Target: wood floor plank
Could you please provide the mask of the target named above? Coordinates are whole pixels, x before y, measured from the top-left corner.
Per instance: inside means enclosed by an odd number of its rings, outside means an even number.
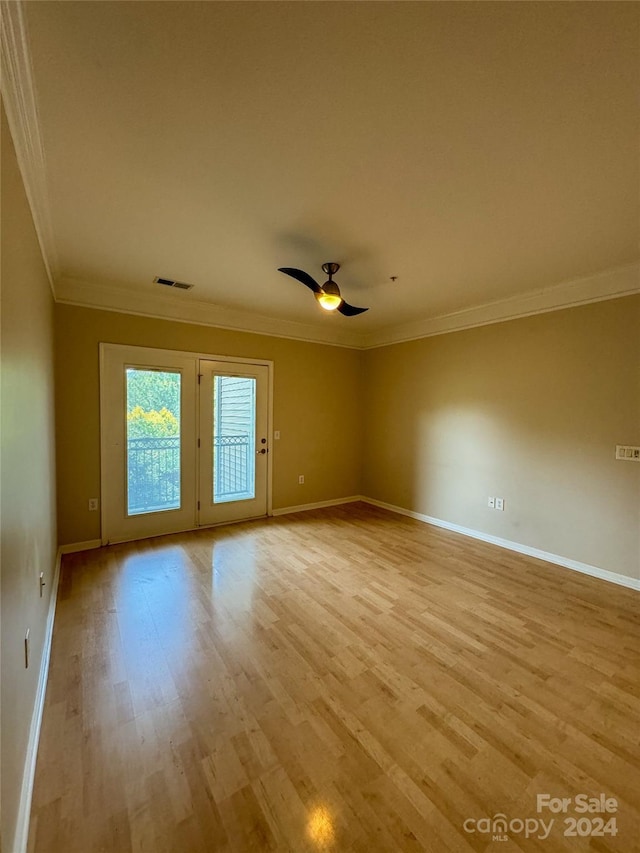
[[[29,853],[233,853],[331,851],[350,853],[529,851],[627,853],[640,850],[640,597],[630,591],[362,504],[351,505],[110,547],[64,557],[32,808]],[[615,797],[618,835],[565,837],[565,814],[537,813],[537,795]],[[555,819],[548,839],[510,829],[507,843],[468,826],[503,813],[510,819]]]

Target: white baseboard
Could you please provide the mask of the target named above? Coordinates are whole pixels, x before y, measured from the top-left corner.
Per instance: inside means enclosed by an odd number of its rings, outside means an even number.
[[[28,841],[31,807],[39,740],[47,686],[51,649],[61,563],[62,549],[58,549],[49,604],[35,701],[31,721],[21,789],[15,835],[12,850],[16,853],[26,853]]]
[[[363,502],[442,528],[513,551],[532,557],[635,590],[640,591],[640,580],[616,573],[587,564],[498,537],[406,509],[401,507],[363,496],[360,498]]]
[[[279,516],[322,508],[330,507],[360,501],[365,499],[360,496],[351,496],[347,497],[322,501],[300,505],[274,509],[272,511],[272,516]]]
[[[59,553],[63,555],[75,553],[83,551],[96,549],[102,546],[102,543],[100,539],[94,539],[76,543],[71,543],[60,546]]]

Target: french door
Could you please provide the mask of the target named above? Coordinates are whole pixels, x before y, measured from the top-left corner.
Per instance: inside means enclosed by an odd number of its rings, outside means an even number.
[[[101,344],[102,539],[104,544],[193,529],[199,525],[208,525],[263,516],[268,513],[270,372],[269,364],[208,358],[194,354]]]
[[[268,367],[264,366],[201,360],[199,366],[200,429],[199,490],[198,508],[200,524],[210,524],[265,515],[267,511],[268,441]]]

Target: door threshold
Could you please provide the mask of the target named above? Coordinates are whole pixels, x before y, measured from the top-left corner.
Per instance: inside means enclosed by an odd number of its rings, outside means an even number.
[[[269,513],[264,515],[254,516],[241,519],[232,520],[210,524],[204,524],[189,528],[184,529],[122,539],[102,540],[101,547],[113,545],[124,544],[132,542],[143,541],[153,538],[161,538],[167,536],[172,536],[214,528],[223,527],[252,521],[263,520],[271,517]]]
[[[264,515],[251,516],[244,518],[212,523],[199,524],[196,530],[201,530],[226,526],[269,518],[270,514],[262,514]]]

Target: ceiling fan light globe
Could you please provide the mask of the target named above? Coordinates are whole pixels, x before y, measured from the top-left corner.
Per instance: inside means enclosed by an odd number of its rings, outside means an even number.
[[[327,293],[323,291],[322,292],[315,294],[317,300],[323,309],[330,311],[336,310],[341,305],[343,300],[340,295],[333,293]]]

